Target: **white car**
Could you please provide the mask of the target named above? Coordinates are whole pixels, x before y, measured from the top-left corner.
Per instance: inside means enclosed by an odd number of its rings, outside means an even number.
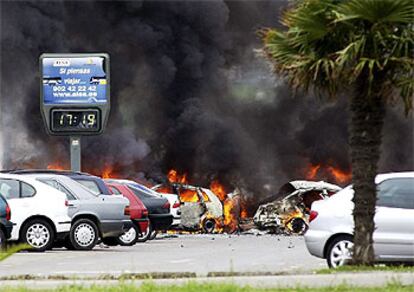
[[[374,219],[376,228],[373,235],[375,258],[377,262],[393,262],[414,264],[414,172],[403,172],[378,175],[375,180],[378,187],[376,213]],[[351,258],[351,250],[353,246],[353,233],[354,225],[352,212],[354,207],[352,200],[354,192],[351,185],[327,199],[314,202],[312,206],[309,229],[305,235],[305,242],[310,253],[315,256],[326,259],[329,267],[337,267],[346,264]]]
[[[51,248],[56,238],[63,238],[69,233],[71,226],[71,219],[68,215],[68,205],[65,194],[45,184],[24,176],[12,174],[0,174],[0,192],[7,200],[11,210],[11,221],[13,224],[13,228],[10,240],[23,242],[29,244],[33,251],[44,251]]]

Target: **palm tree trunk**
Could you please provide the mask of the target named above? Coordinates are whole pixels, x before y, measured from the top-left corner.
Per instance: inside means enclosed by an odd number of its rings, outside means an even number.
[[[367,90],[368,86],[367,78],[362,77],[357,81],[356,91],[351,101],[350,107],[351,115],[351,124],[350,141],[352,165],[353,183],[355,192],[353,200],[355,205],[353,213],[354,221],[355,225],[354,230],[354,247],[352,264],[357,265],[373,265],[374,256],[373,241],[373,234],[375,227],[374,220],[376,200],[376,192],[375,177],[377,173],[377,167],[380,155],[380,151],[382,136],[383,121],[385,114],[385,104],[384,99],[381,94],[381,84],[380,82],[376,92],[374,88],[370,95]]]

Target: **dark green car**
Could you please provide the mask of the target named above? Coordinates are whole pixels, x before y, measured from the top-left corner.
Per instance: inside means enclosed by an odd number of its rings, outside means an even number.
[[[9,206],[5,198],[0,194],[0,249],[1,249],[5,248],[7,239],[9,239],[11,235],[11,233],[13,226],[12,222],[10,220],[11,215],[11,211]]]

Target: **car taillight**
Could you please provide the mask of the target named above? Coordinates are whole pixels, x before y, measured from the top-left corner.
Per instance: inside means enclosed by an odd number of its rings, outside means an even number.
[[[65,200],[65,206],[69,206],[69,204],[68,200]]]
[[[312,222],[315,218],[316,220],[317,215],[318,217],[318,212],[314,211],[310,211],[309,222]]]
[[[148,217],[148,209],[147,211],[146,209],[142,211],[142,217]]]
[[[177,201],[173,204],[173,208],[176,208],[180,207],[180,203],[181,202]]]
[[[124,210],[124,215],[125,215],[129,216],[130,214],[130,207],[128,206],[126,206]]]
[[[6,205],[6,220],[8,220],[8,222],[11,218],[11,210],[9,206],[10,205]]]
[[[170,208],[170,204],[171,203],[167,202],[161,207],[164,209],[169,209]]]

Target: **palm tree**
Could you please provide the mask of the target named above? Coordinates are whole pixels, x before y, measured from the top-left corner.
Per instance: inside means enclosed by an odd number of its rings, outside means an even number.
[[[325,94],[329,97],[335,97],[339,92],[349,96],[351,117],[349,142],[351,150],[352,171],[355,194],[353,200],[355,205],[353,213],[355,226],[354,233],[353,265],[372,265],[374,257],[372,234],[375,228],[374,221],[376,198],[376,190],[375,179],[380,152],[382,130],[386,106],[389,101],[401,97],[407,114],[411,110],[414,85],[414,0],[305,0],[294,2],[283,15],[281,22],[286,29],[262,29],[263,46],[264,55],[272,62],[275,73],[286,78],[294,89],[312,90],[319,94]]]

